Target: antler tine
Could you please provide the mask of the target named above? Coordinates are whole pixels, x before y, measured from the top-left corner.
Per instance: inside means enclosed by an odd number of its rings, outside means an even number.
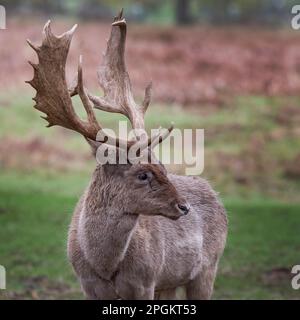
[[[90,124],[95,126],[95,127],[99,132],[100,127],[97,121],[95,114],[94,115],[93,107],[90,100],[87,95],[86,91],[83,84],[83,79],[82,62],[82,58],[81,54],[79,58],[78,71],[78,83],[77,88],[78,94],[82,102],[84,107],[87,114],[88,120]]]
[[[151,149],[153,149],[160,143],[168,137],[174,128],[174,123],[172,122],[170,127],[169,128],[165,130],[160,127],[157,129],[157,133],[151,137],[150,137],[147,139],[145,139],[142,135],[137,143],[139,149],[142,150],[146,149],[147,147],[151,147]]]
[[[36,52],[37,52],[41,49],[39,47],[35,45],[28,39],[26,40],[30,47]]]
[[[43,41],[41,46],[35,46],[28,40],[28,44],[34,49],[38,56],[39,64],[34,64],[30,63],[34,69],[34,78],[27,82],[36,89],[37,93],[34,99],[36,102],[35,108],[47,115],[43,118],[48,121],[48,126],[58,125],[78,132],[88,138],[95,140],[97,133],[101,128],[96,119],[90,102],[83,87],[81,60],[78,69],[78,84],[76,88],[86,110],[88,118],[88,122],[81,120],[75,112],[65,78],[65,65],[71,41],[77,25],[68,31],[59,36],[56,36],[51,32],[50,19],[45,25],[43,31]]]
[[[142,104],[144,111],[145,114],[147,110],[147,109],[150,104],[151,100],[152,88],[152,82],[150,82],[145,89],[145,94],[144,99]]]
[[[153,149],[164,140],[168,137],[174,128],[174,123],[172,122],[170,127],[163,132],[162,133],[160,129],[159,132],[153,139],[152,138],[149,142],[148,146],[150,146],[152,150]]]

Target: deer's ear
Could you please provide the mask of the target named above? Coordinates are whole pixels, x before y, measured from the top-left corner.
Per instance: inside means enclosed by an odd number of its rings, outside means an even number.
[[[101,142],[92,140],[88,138],[85,138],[89,145],[90,145],[92,152],[93,156],[96,157],[97,150],[100,145],[101,145]]]

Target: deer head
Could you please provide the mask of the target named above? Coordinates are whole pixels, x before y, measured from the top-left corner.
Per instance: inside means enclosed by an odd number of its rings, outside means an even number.
[[[131,85],[124,58],[126,35],[126,24],[122,11],[114,19],[110,36],[103,59],[98,71],[99,83],[104,93],[103,97],[94,96],[86,89],[83,82],[82,59],[80,55],[77,76],[73,84],[68,87],[65,76],[65,67],[71,41],[77,26],[57,37],[51,31],[49,20],[43,28],[43,41],[41,46],[37,46],[26,40],[38,55],[39,64],[30,63],[34,70],[34,78],[28,82],[37,92],[33,99],[36,103],[35,108],[47,115],[43,118],[48,121],[48,127],[56,125],[76,131],[85,137],[94,150],[101,144],[111,144],[126,152],[134,144],[136,149],[149,155],[154,147],[168,137],[174,126],[165,131],[159,130],[156,135],[148,138],[145,132],[144,115],[150,103],[152,84],[148,85],[145,90],[145,96],[141,106],[135,103],[131,89]],[[165,168],[158,161],[154,164],[133,164],[129,161],[127,165],[104,165],[102,169],[110,173],[111,183],[116,184],[117,182],[126,188],[136,190],[131,193],[127,192],[127,198],[132,200],[133,205],[127,208],[135,213],[142,212],[146,214],[161,214],[173,218],[177,218],[189,211],[189,206],[179,195],[167,176]],[[102,128],[95,116],[94,108],[104,111],[123,114],[128,118],[135,132],[139,132],[134,139],[127,141],[110,137],[102,132]],[[71,96],[79,95],[87,116],[87,121],[82,120],[76,113],[73,106]]]
[[[95,203],[95,196],[102,203],[107,202],[108,207],[114,207],[110,214],[119,214],[119,212],[134,214],[153,215],[161,215],[175,220],[189,212],[190,206],[177,190],[168,178],[166,169],[160,164],[138,164],[116,165],[106,164],[97,168],[88,192],[87,200],[87,204],[91,204]],[[103,193],[108,198],[103,201]]]

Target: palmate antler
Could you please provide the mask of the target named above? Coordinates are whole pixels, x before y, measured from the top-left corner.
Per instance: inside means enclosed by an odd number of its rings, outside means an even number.
[[[127,27],[125,19],[122,17],[123,11],[121,11],[119,15],[114,18],[110,38],[108,42],[106,51],[103,58],[103,61],[98,71],[98,77],[100,85],[104,92],[104,97],[103,99],[91,96],[90,97],[96,108],[106,111],[120,113],[128,117],[130,120],[134,129],[144,129],[144,115],[150,102],[151,96],[151,82],[146,89],[144,103],[139,107],[135,102],[132,93],[130,80],[126,69],[124,57]]]
[[[73,86],[68,88],[65,75],[65,67],[71,41],[77,25],[67,32],[59,36],[55,36],[51,31],[50,25],[50,21],[47,22],[43,31],[44,38],[41,46],[35,46],[27,39],[28,44],[34,49],[38,56],[39,62],[37,65],[30,62],[34,70],[34,78],[27,82],[36,89],[37,93],[34,99],[36,103],[35,108],[46,114],[45,118],[48,122],[48,127],[58,125],[81,133],[84,137],[95,141],[98,132],[102,129],[96,118],[93,110],[93,106],[101,110],[109,112],[120,113],[126,116],[131,122],[133,129],[145,129],[144,120],[144,115],[150,102],[151,94],[151,84],[146,87],[144,100],[141,106],[136,104],[132,95],[130,79],[126,70],[124,55],[125,50],[126,32],[126,22],[122,15],[122,10],[119,15],[115,17],[103,61],[98,72],[99,83],[104,92],[104,97],[96,97],[88,92],[83,83],[82,60],[80,55],[78,70],[77,80]],[[146,140],[141,138],[137,143],[141,144],[141,149],[149,146],[153,147],[167,137],[174,127],[172,125],[168,130],[163,133],[159,131],[155,136]],[[87,114],[87,121],[82,120],[76,113],[73,106],[71,97],[78,94],[80,98]],[[109,141],[120,147],[128,146],[127,142],[119,139],[103,139],[101,142]]]

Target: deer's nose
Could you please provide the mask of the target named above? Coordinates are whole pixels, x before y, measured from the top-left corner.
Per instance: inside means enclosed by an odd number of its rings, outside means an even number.
[[[177,204],[178,209],[185,215],[188,214],[188,213],[190,209],[190,205],[188,204]]]

